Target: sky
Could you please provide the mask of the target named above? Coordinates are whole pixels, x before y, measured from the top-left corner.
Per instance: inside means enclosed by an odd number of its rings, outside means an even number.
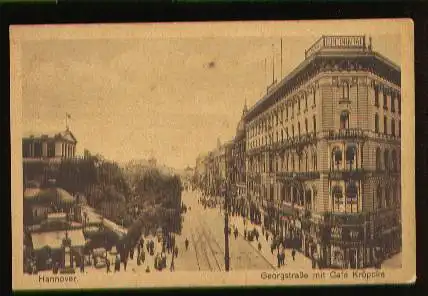
[[[197,156],[215,148],[218,137],[223,142],[233,139],[245,101],[250,107],[262,97],[272,80],[272,56],[275,64],[275,79],[281,79],[280,46],[280,37],[187,37],[165,38],[153,36],[149,38],[123,39],[97,39],[39,40],[25,41],[22,46],[22,73],[23,117],[24,131],[37,133],[64,130],[66,113],[70,113],[69,127],[78,140],[77,153],[82,154],[84,149],[122,163],[132,159],[146,159],[153,156],[161,163],[179,169],[194,165]],[[283,38],[283,51],[282,76],[286,75],[304,60],[304,50],[310,47],[319,37],[290,36]],[[374,49],[400,66],[400,35],[372,35]]]

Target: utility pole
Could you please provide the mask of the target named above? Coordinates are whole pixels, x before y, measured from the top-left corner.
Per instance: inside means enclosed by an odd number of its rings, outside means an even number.
[[[226,185],[224,189],[225,189],[224,195],[225,199],[224,205],[225,205],[224,213],[225,217],[225,224],[224,228],[225,240],[225,252],[224,256],[225,262],[225,272],[229,272],[230,263],[229,250],[229,187],[228,180],[227,180],[225,185]]]

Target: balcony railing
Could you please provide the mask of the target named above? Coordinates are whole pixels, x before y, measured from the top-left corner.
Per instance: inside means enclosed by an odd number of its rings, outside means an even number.
[[[339,130],[331,130],[327,131],[327,136],[326,134],[327,139],[333,140],[338,139],[360,138],[365,138],[366,136],[363,130],[361,129],[341,129]]]
[[[361,169],[355,169],[355,168],[351,170],[342,170],[330,171],[329,176],[330,179],[334,180],[353,179],[361,179],[365,177],[369,172],[367,170]]]
[[[280,179],[284,179],[288,180],[289,179],[305,181],[306,180],[311,180],[320,178],[320,173],[318,172],[277,172],[277,177]]]

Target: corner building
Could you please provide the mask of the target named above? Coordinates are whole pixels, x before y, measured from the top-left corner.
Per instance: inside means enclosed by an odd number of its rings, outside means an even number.
[[[284,240],[287,246],[296,248],[309,257],[316,258],[320,268],[360,268],[377,266],[384,260],[401,250],[401,152],[400,148],[401,128],[401,72],[399,67],[372,49],[371,40],[363,36],[323,36],[305,52],[305,60],[293,71],[279,82],[271,86],[264,97],[249,110],[245,117],[247,145],[247,189],[250,201],[262,211],[264,225]]]

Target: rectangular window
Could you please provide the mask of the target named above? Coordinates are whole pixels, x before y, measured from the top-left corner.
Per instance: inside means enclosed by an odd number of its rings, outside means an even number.
[[[375,88],[375,106],[378,107],[379,107],[379,90],[376,86]]]
[[[383,107],[386,111],[387,109],[387,96],[385,92],[383,95]]]
[[[48,150],[47,153],[49,154],[46,156],[51,157],[55,157],[55,144],[56,143],[52,142],[47,144],[49,145],[47,146]]]
[[[387,134],[388,133],[387,122],[387,118],[388,117],[384,116],[384,134]]]
[[[375,114],[375,132],[378,133],[379,133],[379,118],[378,114]]]
[[[397,99],[398,111],[399,114],[401,114],[401,99],[400,95]]]
[[[401,137],[401,121],[400,119],[398,123],[399,127],[399,137]]]
[[[391,121],[391,133],[394,137],[395,135],[395,122],[393,118]]]
[[[392,94],[391,97],[391,112],[395,112],[395,98]]]
[[[317,105],[316,104],[316,91],[314,88],[313,93],[313,106]]]
[[[304,96],[305,98],[305,110],[309,109],[308,108],[308,101],[306,92]]]
[[[313,128],[315,134],[317,132],[316,121],[316,117],[314,114],[313,119]]]

